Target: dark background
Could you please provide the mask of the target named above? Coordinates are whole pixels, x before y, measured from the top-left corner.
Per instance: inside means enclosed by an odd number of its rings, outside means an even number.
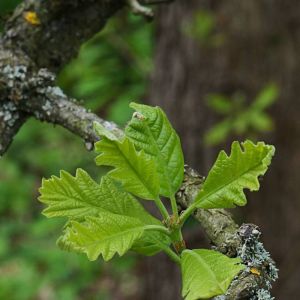
[[[149,24],[139,17],[134,17],[127,11],[123,11],[110,21],[106,29],[82,47],[79,57],[63,70],[59,77],[59,84],[70,95],[84,100],[85,105],[103,117],[124,126],[131,113],[127,104],[133,100],[158,105],[164,109],[181,136],[186,162],[205,175],[214,161],[218,151],[223,148],[228,150],[232,140],[263,140],[276,146],[276,156],[270,169],[264,178],[259,193],[249,194],[249,204],[245,207],[234,211],[238,222],[250,222],[259,225],[263,233],[263,240],[280,269],[280,277],[273,290],[276,299],[300,299],[300,207],[299,196],[300,142],[299,138],[300,126],[299,116],[300,74],[299,55],[300,51],[300,3],[295,0],[286,1],[282,0],[214,0],[177,0],[173,4],[159,6],[154,23]],[[112,263],[88,262],[85,257],[62,252],[54,244],[61,230],[62,223],[54,220],[47,220],[40,214],[42,207],[36,200],[41,179],[57,173],[61,168],[73,173],[78,166],[86,169],[96,178],[102,174],[93,164],[94,153],[88,153],[80,140],[62,129],[32,120],[23,127],[10,150],[0,162],[0,299],[137,299],[148,300],[159,299],[170,300],[180,299],[180,279],[178,270],[163,255],[146,259],[129,255],[124,259],[115,259]],[[200,230],[193,222],[187,230],[188,243],[201,247],[207,244]],[[5,19],[18,1],[0,0],[0,15]]]

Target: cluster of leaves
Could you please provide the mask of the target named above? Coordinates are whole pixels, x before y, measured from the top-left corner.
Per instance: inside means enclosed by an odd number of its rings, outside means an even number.
[[[240,93],[235,94],[232,98],[230,98],[221,94],[212,94],[207,97],[209,107],[211,107],[214,111],[223,116],[223,120],[218,123],[209,130],[206,135],[205,138],[207,144],[212,145],[218,144],[225,141],[230,134],[251,136],[255,139],[257,132],[267,132],[273,129],[274,126],[271,117],[265,112],[277,99],[279,94],[278,87],[274,84],[267,84],[255,98],[250,105],[247,106],[245,96]]]
[[[254,191],[259,189],[258,177],[265,174],[274,153],[274,147],[260,142],[256,144],[246,140],[241,146],[238,142],[233,142],[230,156],[221,151],[205,182],[192,204],[179,216],[175,195],[183,180],[184,160],[179,138],[161,108],[132,103],[131,107],[136,111],[125,129],[125,134],[117,135],[96,123],[95,130],[102,139],[94,145],[99,154],[96,159],[97,165],[111,167],[110,171],[97,184],[83,169],[78,169],[75,177],[62,170],[60,177],[54,177],[43,181],[39,200],[48,206],[43,213],[48,217],[65,217],[69,218],[57,243],[62,249],[86,254],[90,260],[95,260],[101,255],[106,262],[116,254],[123,255],[130,250],[146,255],[154,255],[162,250],[181,266],[183,283],[182,294],[187,300],[205,299],[225,293],[233,278],[244,268],[239,258],[230,258],[216,251],[204,249],[185,249],[181,229],[187,219],[196,208],[227,208],[246,204],[245,188]],[[155,218],[145,210],[138,199],[154,201],[162,216],[162,220]],[[160,196],[168,197],[172,208],[172,214],[167,209]]]

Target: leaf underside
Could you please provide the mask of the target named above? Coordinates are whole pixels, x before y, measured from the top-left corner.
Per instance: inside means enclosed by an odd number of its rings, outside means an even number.
[[[260,185],[258,177],[264,175],[267,170],[275,151],[273,146],[267,145],[262,142],[255,144],[250,141],[247,141],[241,144],[242,148],[237,141],[232,144],[230,157],[223,151],[221,151],[217,159],[195,200],[195,204],[200,208],[210,209],[215,208],[230,208],[235,207],[235,205],[241,206],[245,205],[247,201],[244,193],[244,189],[248,189],[251,191],[257,191]]]

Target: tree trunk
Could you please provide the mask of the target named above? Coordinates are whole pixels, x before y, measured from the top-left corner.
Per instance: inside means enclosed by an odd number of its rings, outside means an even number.
[[[208,93],[216,92],[230,95],[239,90],[244,92],[250,99],[268,83],[273,80],[278,84],[281,92],[280,99],[272,109],[272,114],[276,127],[272,134],[260,138],[275,145],[277,149],[276,157],[270,170],[263,181],[260,192],[249,195],[249,205],[240,211],[243,216],[242,221],[255,223],[261,227],[266,247],[270,250],[280,269],[280,279],[272,293],[279,299],[298,299],[300,292],[300,274],[299,270],[300,260],[300,223],[299,219],[300,203],[298,199],[300,176],[300,138],[299,103],[300,91],[298,87],[300,72],[299,56],[300,50],[300,2],[295,0],[245,0],[217,1],[177,0],[172,5],[160,7],[157,22],[155,67],[150,92],[149,103],[159,105],[166,111],[181,136],[186,160],[205,175],[215,158],[216,150],[203,145],[203,135],[216,119],[214,113],[207,108],[204,99]],[[148,264],[147,273],[151,273],[151,279],[143,299],[180,299],[178,293],[180,282],[179,275],[170,264],[157,265],[161,261],[150,258],[152,263]],[[192,21],[195,14],[200,9],[210,10],[214,15],[216,22],[215,33],[222,34],[224,41],[217,47],[203,45],[186,33],[186,24]],[[146,274],[145,285],[148,279]]]

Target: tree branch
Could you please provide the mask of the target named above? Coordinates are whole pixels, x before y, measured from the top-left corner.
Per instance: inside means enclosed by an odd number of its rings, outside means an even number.
[[[27,118],[27,114],[14,109],[18,107],[25,106],[27,92],[23,93],[30,87],[30,77],[35,78],[41,68],[47,68],[52,71],[57,72],[77,54],[82,43],[86,41],[103,28],[107,20],[118,10],[124,6],[125,2],[118,0],[46,0],[42,1],[24,0],[17,8],[6,24],[4,33],[0,40],[0,156],[6,152],[15,135]],[[68,127],[72,132],[79,130],[80,124]],[[26,103],[28,112],[30,103]],[[34,114],[33,109],[30,114]]]
[[[1,136],[0,143],[0,157],[5,153],[11,144],[15,135],[27,119],[27,115],[18,111],[16,107],[10,102],[0,100],[2,102],[2,106],[0,112],[0,138]]]
[[[67,63],[78,54],[79,49],[81,45],[104,27],[108,19],[117,11],[124,6],[124,2],[119,0],[46,0],[42,1],[30,0],[26,0],[18,6],[13,15],[6,24],[3,40],[5,47],[13,50],[20,49],[30,57],[37,67],[44,68],[57,72]],[[29,12],[35,14],[31,18],[27,17]]]
[[[93,145],[98,139],[93,129],[93,122],[98,122],[108,129],[118,134],[121,134],[121,130],[117,128],[117,125],[112,122],[105,121],[78,104],[78,102],[74,99],[67,97],[60,88],[55,85],[54,75],[45,69],[41,69],[35,77],[30,79],[30,89],[27,90],[27,94],[23,93],[27,100],[28,101],[21,101],[19,105],[20,110],[33,115],[36,119],[54,124],[58,124],[84,139],[87,144]]]
[[[42,121],[60,125],[83,138],[88,145],[92,145],[98,139],[91,128],[94,121],[101,123],[108,129],[122,135],[122,131],[114,123],[105,121],[85,109],[73,99],[67,97],[55,83],[55,75],[51,72],[57,72],[78,53],[80,45],[101,29],[109,17],[124,5],[124,1],[110,0],[46,0],[42,1],[26,0],[16,9],[14,14],[7,24],[5,33],[0,40],[0,155],[4,154],[18,130],[28,117],[32,116]],[[197,210],[194,215],[195,219],[201,223],[214,247],[220,251],[230,256],[240,256],[248,268],[240,274],[232,283],[226,295],[215,299],[258,299],[258,294],[263,293],[267,294],[271,287],[271,282],[277,278],[277,272],[274,264],[268,253],[259,240],[260,232],[256,226],[250,224],[242,225],[240,229],[226,210]],[[186,208],[192,202],[204,179],[187,166],[185,172],[185,179],[181,188],[177,195],[177,201],[182,208]],[[158,0],[144,0],[148,3]]]
[[[19,129],[25,121],[28,116],[14,110],[15,103],[9,105],[2,99],[7,99],[4,91],[10,83],[15,90],[15,83],[23,82],[23,75],[19,76],[18,71],[25,69],[27,73],[27,78],[36,76],[40,68],[45,68],[56,73],[73,58],[77,55],[81,45],[104,27],[108,19],[125,5],[127,0],[67,0],[63,1],[55,0],[46,0],[42,1],[30,0],[24,0],[17,8],[6,24],[4,33],[0,40],[0,156],[5,153]],[[71,131],[80,133],[86,139],[86,135],[79,128],[82,124],[68,126]],[[9,83],[5,80],[7,68],[11,68],[18,73],[10,75]],[[14,97],[10,91],[11,96],[9,100],[14,102],[19,100],[21,93]],[[155,4],[157,0],[145,0],[140,3],[149,4]],[[29,112],[29,103],[27,103],[27,109],[23,108]],[[161,2],[169,2],[169,0],[158,0]],[[53,116],[52,121],[57,122]],[[40,113],[38,117],[43,118]],[[45,121],[47,116],[43,116]],[[67,117],[66,112],[63,116]]]
[[[97,137],[93,131],[93,122],[98,122],[104,125],[108,130],[111,130],[120,135],[124,134],[114,123],[105,121],[81,106],[73,99],[67,97],[59,87],[55,86],[55,75],[45,69],[40,69],[35,75],[28,71],[24,65],[20,70],[19,66],[6,68],[6,77],[1,79],[8,82],[10,77],[17,81],[16,74],[21,72],[23,80],[17,84],[12,88],[7,89],[6,96],[10,99],[17,96],[18,100],[14,109],[26,114],[31,115],[40,120],[60,125],[77,135],[83,138],[87,145],[92,146],[95,141],[97,141]],[[248,267],[244,272],[240,274],[238,279],[234,281],[225,299],[241,299],[241,295],[249,295],[261,289],[268,291],[271,286],[271,282],[277,278],[277,274],[275,265],[259,240],[259,232],[256,226],[249,224],[239,228],[227,211],[218,209],[206,210],[199,209],[194,213],[194,217],[203,227],[209,239],[217,250],[229,256],[240,256]],[[184,209],[192,203],[204,180],[196,171],[186,166],[185,169],[185,177],[182,186],[177,194],[177,203]],[[257,275],[251,272],[252,268],[258,271]]]

